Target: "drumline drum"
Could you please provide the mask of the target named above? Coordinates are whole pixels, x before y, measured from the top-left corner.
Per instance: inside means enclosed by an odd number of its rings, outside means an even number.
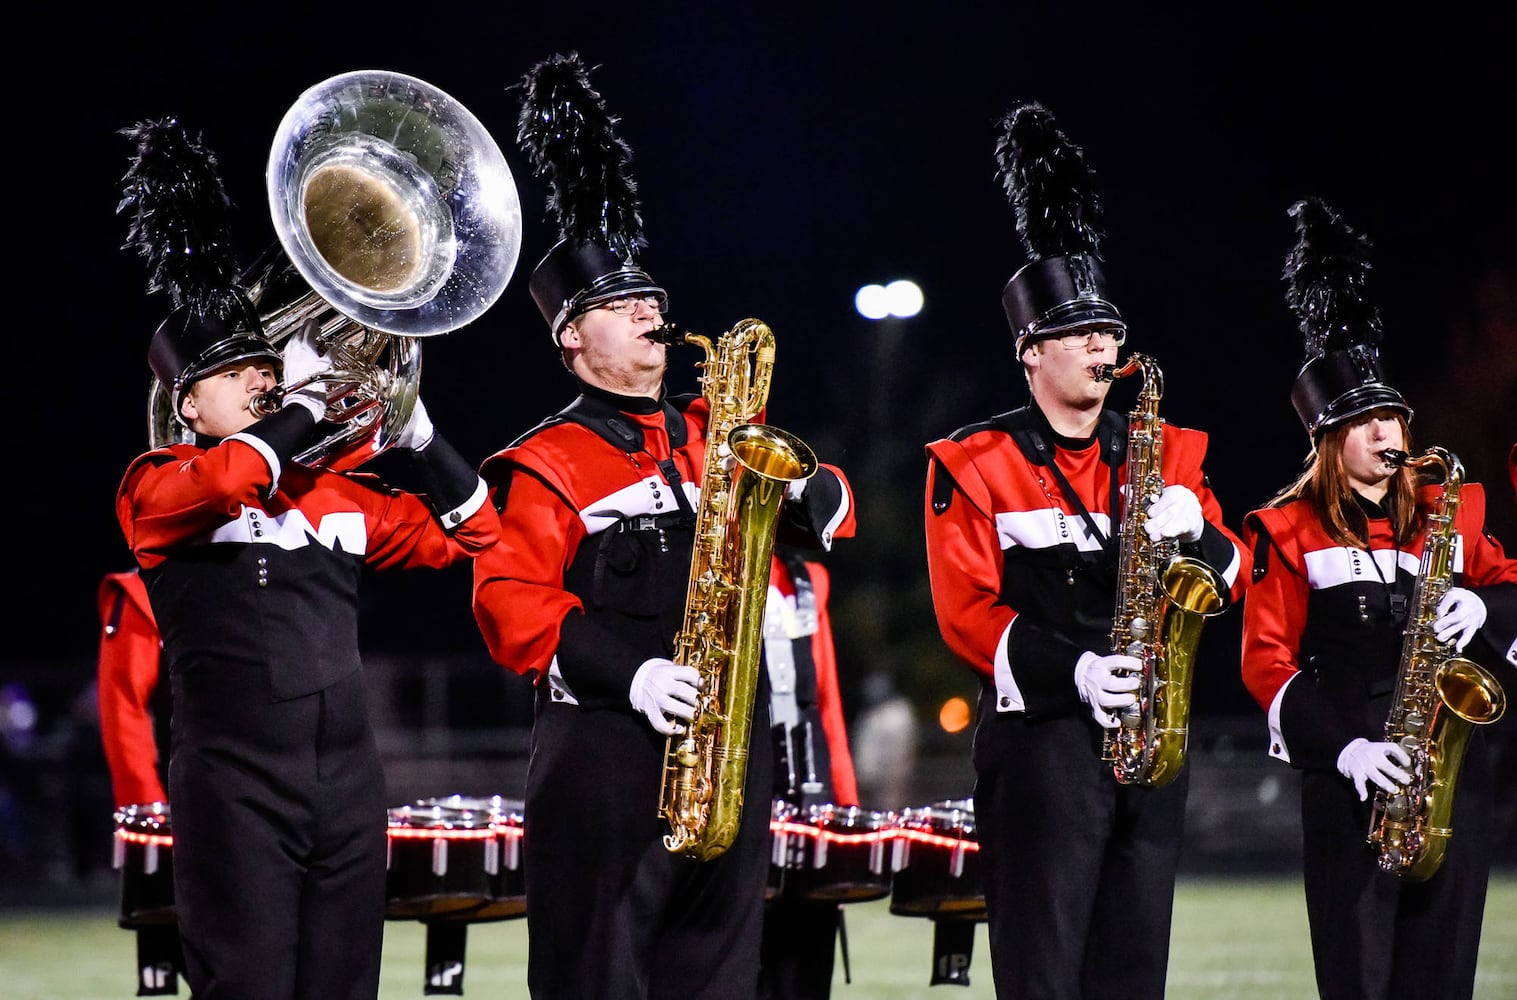
[[[113,868],[121,871],[121,913],[118,923],[121,928],[130,929],[177,924],[173,882],[172,855],[173,840],[170,809],[166,802],[154,802],[124,806],[114,812]]]
[[[459,911],[448,918],[465,920],[472,923],[514,919],[526,916],[525,880],[522,864],[522,840],[524,833],[524,802],[497,796],[475,798],[453,795],[446,798],[423,800],[424,805],[459,811],[477,819],[482,819],[494,835],[485,845],[484,867],[487,874],[490,897],[477,908]]]
[[[924,807],[904,809],[896,816],[891,865],[890,913],[903,916],[946,917],[979,921],[986,920],[984,893],[972,799],[940,801]]]
[[[812,899],[845,903],[877,900],[889,896],[891,875],[887,865],[887,844],[892,834],[889,814],[853,806],[815,805],[803,809],[776,801],[771,820],[773,843],[769,898],[782,892]]]
[[[480,908],[494,900],[487,861],[498,836],[488,817],[468,809],[438,804],[443,800],[424,800],[388,810],[387,842],[386,919],[420,919],[456,915]]]

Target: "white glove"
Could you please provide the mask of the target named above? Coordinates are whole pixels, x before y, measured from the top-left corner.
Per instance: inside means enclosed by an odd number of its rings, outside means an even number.
[[[1391,742],[1370,742],[1364,738],[1356,738],[1344,747],[1337,760],[1337,769],[1353,782],[1361,802],[1368,798],[1368,783],[1373,783],[1388,792],[1394,792],[1399,785],[1403,786],[1411,782],[1413,776],[1402,768],[1410,766],[1411,758],[1401,747]]]
[[[1165,487],[1163,493],[1149,506],[1144,526],[1151,540],[1157,541],[1163,538],[1174,538],[1184,542],[1198,542],[1204,532],[1205,522],[1200,503],[1194,493],[1185,486],[1176,484]]]
[[[645,661],[636,672],[630,685],[629,698],[632,707],[646,716],[655,730],[666,736],[680,732],[680,721],[688,721],[693,718],[698,697],[699,672],[693,667],[677,665],[667,658],[657,657]]]
[[[800,502],[807,487],[812,478],[810,477],[790,481],[786,487],[786,498],[793,502]]]
[[[1133,693],[1141,684],[1142,662],[1134,657],[1121,654],[1100,655],[1087,650],[1080,657],[1074,671],[1075,684],[1081,700],[1087,703],[1096,722],[1104,728],[1113,729],[1120,725],[1120,719],[1109,710],[1127,708],[1136,704],[1137,698]]]
[[[316,342],[320,329],[319,321],[312,319],[305,322],[299,330],[287,339],[281,352],[283,361],[282,386],[291,386],[331,370],[332,362],[330,358],[321,356],[317,351]],[[318,422],[323,419],[327,408],[325,384],[314,382],[284,396],[284,405],[294,404],[304,406]]]
[[[419,397],[415,399],[409,420],[394,442],[397,448],[414,451],[421,451],[433,440],[435,429],[422,400]]]
[[[1455,587],[1450,589],[1439,603],[1436,609],[1439,617],[1434,621],[1433,626],[1437,639],[1441,642],[1446,642],[1457,634],[1456,650],[1462,651],[1486,620],[1487,610],[1481,598],[1468,589]]]

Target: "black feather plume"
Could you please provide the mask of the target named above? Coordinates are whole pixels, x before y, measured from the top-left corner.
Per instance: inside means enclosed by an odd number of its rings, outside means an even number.
[[[548,209],[558,221],[561,237],[577,243],[598,242],[628,260],[646,246],[636,185],[629,171],[632,154],[629,145],[616,134],[620,119],[607,113],[603,97],[590,85],[589,71],[576,52],[552,56],[533,66],[519,85],[524,91],[516,140],[530,158],[535,175],[549,181]]]
[[[1378,311],[1366,293],[1371,264],[1369,258],[1372,245],[1369,239],[1350,228],[1333,209],[1316,197],[1298,201],[1288,210],[1296,225],[1298,241],[1287,257],[1283,275],[1287,285],[1287,303],[1296,315],[1304,340],[1308,360],[1329,351],[1361,344],[1378,347],[1384,335]]]
[[[1007,112],[998,123],[1000,133],[995,149],[997,175],[1016,214],[1016,229],[1031,260],[1071,253],[1088,253],[1100,257],[1102,207],[1095,188],[1095,174],[1085,163],[1083,149],[1072,143],[1056,125],[1051,113],[1038,102],[1022,102]]]
[[[232,204],[223,186],[215,154],[202,143],[201,137],[189,135],[177,118],[169,117],[120,130],[134,145],[134,154],[123,180],[123,194],[116,213],[130,213],[129,233],[125,246],[146,259],[150,269],[148,293],[168,292],[174,306],[257,328],[256,312],[239,283],[229,226]]]

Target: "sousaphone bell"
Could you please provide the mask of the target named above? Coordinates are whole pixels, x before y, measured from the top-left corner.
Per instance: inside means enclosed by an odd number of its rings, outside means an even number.
[[[326,385],[330,433],[295,460],[342,471],[359,466],[387,449],[408,423],[418,394],[422,338],[452,332],[477,318],[500,297],[518,261],[523,226],[517,187],[500,148],[479,121],[451,96],[414,76],[364,69],[332,77],[308,89],[285,114],[272,143],[266,176],[269,205],[278,243],[245,273],[243,281],[269,340],[277,346],[313,318],[320,324],[319,347],[334,363],[319,379]],[[151,447],[188,439],[190,434],[173,415],[167,394],[155,380],[148,410]],[[278,393],[254,406],[262,413],[278,409]]]

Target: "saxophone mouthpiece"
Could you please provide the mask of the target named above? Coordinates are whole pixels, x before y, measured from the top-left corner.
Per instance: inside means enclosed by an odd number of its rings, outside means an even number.
[[[646,335],[649,340],[671,346],[675,346],[684,343],[685,339],[684,333],[672,323],[667,322],[661,326],[655,328]]]
[[[1380,454],[1381,460],[1387,465],[1395,468],[1399,468],[1405,466],[1409,460],[1410,456],[1407,452],[1395,449],[1385,449]]]
[[[1100,364],[1094,370],[1092,374],[1094,381],[1101,382],[1109,382],[1115,379],[1118,368],[1115,364]]]

